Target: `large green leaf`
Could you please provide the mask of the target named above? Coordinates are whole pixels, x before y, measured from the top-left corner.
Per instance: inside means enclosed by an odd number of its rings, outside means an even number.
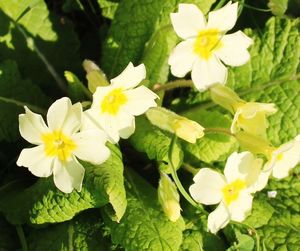
[[[130,138],[130,143],[137,151],[146,153],[149,159],[159,161],[160,167],[164,169],[164,171],[169,171],[168,159],[168,155],[170,144],[173,137],[168,133],[159,129],[159,128],[153,125],[144,117],[138,117],[136,120],[136,129],[134,134]],[[173,163],[177,169],[181,165],[183,157],[183,153],[179,144],[177,142],[175,146],[174,145]]]
[[[67,69],[75,71],[79,66],[80,61],[78,53],[79,42],[77,37],[73,30],[72,25],[66,18],[60,19],[49,12],[46,3],[42,0],[20,0],[16,1],[0,1],[0,21],[1,25],[0,34],[0,54],[1,58],[9,58],[17,61],[22,75],[33,80],[36,83],[48,86],[56,87],[54,83],[57,82],[63,89],[63,71]]]
[[[58,251],[62,251],[79,250],[84,251],[95,250],[104,251],[108,250],[108,246],[105,241],[101,229],[101,225],[100,214],[96,211],[97,212],[88,211],[82,214],[81,214],[70,221],[49,226],[43,229],[32,230],[29,235],[28,240],[28,244],[29,250],[34,251],[49,250]]]
[[[45,107],[49,103],[49,99],[42,93],[38,86],[33,85],[31,81],[22,79],[19,72],[16,62],[9,60],[0,63],[0,140],[12,141],[16,140],[19,136],[18,127],[18,114],[25,112],[23,106],[26,105],[30,108],[37,112],[41,111],[40,107]]]
[[[0,251],[15,250],[18,248],[19,244],[20,243],[16,242],[16,238],[17,238],[15,229],[4,219],[2,215],[0,215]]]
[[[131,60],[135,64],[143,62],[146,66],[148,75],[152,84],[157,81],[164,82],[167,80],[168,72],[167,60],[171,50],[175,45],[178,39],[175,34],[170,23],[169,14],[175,11],[179,2],[188,2],[198,4],[206,13],[215,0],[203,1],[199,0],[191,1],[187,1],[171,0],[167,1],[161,0],[152,0],[144,1],[142,5],[139,0],[122,0],[115,14],[109,34],[102,51],[103,54],[101,66],[110,78],[120,73]]]
[[[120,151],[115,147],[111,147],[112,151],[112,155],[106,162],[99,166],[95,166],[88,163],[83,163],[86,170],[82,191],[80,192],[74,191],[68,195],[61,192],[54,186],[53,177],[45,179],[40,179],[32,186],[28,188],[4,195],[0,199],[0,209],[9,221],[15,224],[21,224],[25,223],[38,224],[60,222],[72,219],[78,213],[86,209],[100,207],[110,202],[116,214],[117,220],[120,220],[124,213],[126,208],[126,196],[123,181],[123,165]]]
[[[180,218],[175,222],[170,222],[163,212],[158,202],[156,190],[141,178],[130,170],[126,174],[126,187],[128,206],[126,212],[119,224],[112,221],[111,222],[104,211],[104,220],[109,227],[113,243],[119,244],[127,250],[134,251],[150,250],[157,251],[161,251],[178,250],[182,240],[182,232],[184,229],[184,223],[182,218]]]

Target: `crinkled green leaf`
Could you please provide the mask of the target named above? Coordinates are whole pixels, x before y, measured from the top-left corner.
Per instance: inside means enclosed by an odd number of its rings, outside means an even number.
[[[170,19],[169,14],[175,11],[179,3],[186,1],[172,0],[167,1],[163,0],[152,0],[144,1],[142,5],[139,0],[122,0],[117,10],[107,39],[103,48],[102,66],[104,70],[110,78],[120,73],[131,60],[135,64],[143,62],[146,66],[148,76],[152,84],[158,81],[164,82],[167,80],[168,70],[167,61],[171,50],[175,45],[178,39],[175,34],[170,23]],[[207,12],[214,0],[204,1],[187,1],[188,2],[194,2],[203,8]]]
[[[225,157],[231,153],[237,148],[237,144],[235,138],[221,133],[206,133],[204,137],[197,140],[198,141],[194,144],[183,143],[183,148],[189,161],[197,165],[200,160],[207,163],[211,163],[215,161],[223,161]],[[228,117],[223,115],[219,112],[215,111],[214,112],[210,112],[203,110],[197,110],[184,114],[184,115],[190,119],[194,120],[199,123],[206,128],[224,128],[230,130],[231,121]]]
[[[8,220],[14,224],[21,224],[25,223],[38,224],[58,222],[62,222],[73,218],[78,213],[86,209],[100,207],[110,202],[116,214],[117,220],[120,220],[124,213],[126,208],[126,196],[123,181],[123,167],[121,153],[116,147],[111,147],[112,151],[112,155],[106,162],[101,165],[97,166],[87,163],[83,163],[86,171],[83,185],[81,193],[74,190],[71,194],[65,194],[61,192],[54,186],[53,177],[45,179],[40,179],[32,186],[23,190],[19,190],[14,193],[0,197],[0,209],[4,214]]]
[[[32,84],[31,81],[23,79],[20,74],[16,62],[8,60],[0,63],[0,140],[15,141],[19,137],[18,124],[18,115],[24,112],[23,106],[26,105],[30,108],[37,112],[41,112],[40,107],[45,107],[49,103],[49,99],[42,92],[39,87]]]
[[[97,212],[88,211],[82,214],[81,214],[70,221],[49,226],[45,228],[33,230],[31,231],[27,240],[30,251],[39,251],[43,250],[62,251],[79,250],[84,251],[95,250],[104,251],[108,250],[108,246],[103,237],[101,229],[101,225],[100,214]]]
[[[169,171],[168,158],[168,154],[170,145],[172,138],[171,134],[161,130],[157,127],[153,125],[144,117],[138,117],[136,120],[136,129],[134,134],[130,138],[130,143],[137,151],[146,153],[149,159],[158,161],[161,167],[167,172]],[[174,147],[173,163],[177,169],[181,165],[183,157],[183,153],[179,144],[177,142]]]
[[[100,7],[101,7],[102,13],[103,16],[110,19],[113,19],[116,11],[118,7],[119,3],[108,0],[97,0]]]
[[[253,238],[252,239],[249,235],[238,233],[236,237],[237,237],[238,243],[235,243],[234,246],[233,246],[226,250],[228,251],[250,251],[254,250],[254,246],[255,246]]]
[[[17,61],[22,75],[33,80],[35,84],[38,83],[45,86],[50,86],[54,87],[54,83],[60,81],[63,86],[63,70],[70,70],[74,71],[79,68],[80,61],[78,52],[79,44],[76,34],[74,33],[72,24],[65,18],[61,19],[50,13],[44,0],[23,0],[21,1],[0,1],[0,22],[2,27],[0,29],[0,54],[1,58],[9,58]],[[55,71],[57,74],[56,79],[54,79],[50,71]]]
[[[277,191],[277,196],[274,198],[270,198],[266,199],[272,206],[276,210],[273,214],[268,223],[257,230],[262,240],[261,241],[265,246],[267,250],[277,251],[286,250],[300,250],[300,179],[295,175],[279,181],[277,180],[271,180],[268,186],[268,190],[272,190]]]
[[[280,16],[284,14],[287,9],[288,5],[288,0],[268,0],[268,6],[271,10],[274,15]]]
[[[184,230],[183,240],[182,244],[180,248],[181,251],[203,251],[203,244],[202,235],[199,231],[191,230],[186,230],[185,232]]]
[[[127,210],[119,224],[108,219],[104,211],[104,220],[109,227],[113,243],[119,244],[127,250],[134,251],[150,250],[157,251],[161,251],[178,250],[182,240],[182,232],[184,229],[184,223],[182,218],[180,218],[175,222],[170,222],[163,212],[158,202],[156,190],[136,174],[131,171],[126,173],[126,188],[128,204]]]

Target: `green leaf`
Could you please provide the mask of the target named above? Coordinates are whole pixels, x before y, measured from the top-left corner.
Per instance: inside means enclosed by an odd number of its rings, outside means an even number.
[[[161,0],[150,0],[142,4],[139,0],[122,0],[117,10],[107,38],[102,51],[103,56],[101,65],[108,76],[110,78],[120,73],[131,60],[135,65],[142,62],[146,64],[148,76],[152,83],[158,81],[165,82],[168,75],[168,71],[167,60],[171,50],[175,45],[178,39],[175,34],[170,24],[170,19],[169,14],[175,11],[179,3],[186,1],[172,0],[167,1]],[[215,0],[203,1],[187,1],[188,2],[194,2],[207,11]]]
[[[129,139],[131,144],[137,151],[146,153],[149,159],[158,161],[161,167],[165,172],[169,172],[170,168],[168,164],[168,153],[170,145],[172,138],[169,133],[161,130],[157,127],[153,125],[144,117],[137,117],[136,120],[136,129],[134,134]],[[181,165],[183,157],[183,153],[179,144],[180,143],[176,143],[174,147],[173,158],[174,156],[173,163],[177,169]]]
[[[229,251],[250,251],[254,250],[255,243],[254,242],[253,238],[252,238],[248,235],[239,233],[238,232],[236,236],[238,243],[226,250]]]
[[[115,2],[108,0],[98,0],[98,3],[101,8],[103,16],[109,19],[113,19],[116,11],[118,7],[119,4],[116,2]]]
[[[300,179],[295,175],[279,181],[277,180],[271,180],[268,186],[268,190],[272,190],[277,191],[277,196],[274,198],[266,198],[266,202],[270,203],[275,210],[273,214],[268,223],[257,230],[266,248],[266,250],[298,250],[300,247]]]
[[[185,230],[183,234],[183,240],[182,244],[180,248],[181,251],[203,251],[203,244],[202,235],[199,231],[191,230]]]
[[[158,202],[156,190],[136,174],[131,171],[126,173],[126,188],[128,204],[127,209],[120,223],[110,221],[105,212],[103,212],[105,223],[109,226],[113,243],[119,244],[127,250],[134,251],[151,250],[159,251],[178,250],[182,240],[182,232],[184,228],[184,223],[182,218],[180,218],[175,222],[170,222],[163,212]]]
[[[69,194],[65,194],[59,191],[55,186],[53,182],[53,177],[45,179],[40,179],[32,186],[23,190],[19,190],[14,193],[10,193],[0,199],[0,209],[11,223],[16,224],[21,224],[25,223],[38,224],[60,222],[72,219],[77,213],[90,208],[98,208],[110,202],[116,214],[117,220],[120,220],[124,213],[126,208],[126,196],[123,181],[123,167],[121,153],[116,147],[112,146],[111,156],[106,162],[101,165],[97,166],[87,163],[83,163],[86,171],[82,191],[80,192],[74,191]]]
[[[31,109],[37,112],[44,112],[40,107],[45,107],[49,104],[49,99],[42,93],[38,86],[33,85],[29,80],[24,80],[21,76],[18,69],[16,62],[8,60],[0,63],[0,140],[15,141],[19,137],[18,124],[18,115],[24,112],[23,106],[26,105]]]
[[[268,6],[271,10],[273,14],[277,16],[281,16],[286,12],[288,5],[288,0],[268,0]]]
[[[0,1],[0,22],[2,26],[0,33],[0,54],[1,58],[9,58],[17,61],[21,72],[24,77],[32,79],[34,83],[53,88],[55,82],[62,88],[64,88],[63,71],[67,69],[75,72],[79,67],[80,60],[78,54],[79,42],[77,37],[73,30],[72,24],[65,18],[61,19],[49,13],[46,3],[42,0],[26,0],[22,1]]]
[[[183,143],[183,148],[188,160],[194,164],[198,164],[200,160],[207,163],[211,163],[215,161],[222,161],[231,153],[237,148],[237,144],[235,138],[230,136],[218,133],[206,133],[204,137],[197,140],[198,141],[194,144]],[[199,110],[192,111],[184,114],[187,118],[194,120],[199,123],[205,128],[224,128],[230,130],[231,121],[228,117],[223,115],[219,112],[215,111],[213,112],[209,112],[205,110]]]
[[[17,237],[15,229],[0,215],[0,251],[15,250],[19,249],[18,248],[18,242],[16,242]]]
[[[103,237],[101,229],[101,225],[102,223],[99,216],[99,212],[88,211],[76,217],[72,220],[67,222],[57,224],[41,229],[32,230],[29,235],[27,242],[28,242],[29,250],[34,251],[46,250],[61,251],[80,250],[84,251],[93,250],[105,251],[108,250],[108,246]]]

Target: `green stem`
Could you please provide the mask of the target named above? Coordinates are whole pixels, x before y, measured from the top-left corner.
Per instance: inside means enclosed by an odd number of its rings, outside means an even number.
[[[20,240],[21,245],[22,247],[22,251],[28,251],[28,248],[25,236],[23,230],[22,226],[21,225],[17,225],[16,228],[17,233]]]
[[[216,10],[222,8],[220,7],[224,7],[223,6],[227,0],[220,0],[213,10]]]
[[[224,128],[205,128],[204,133],[219,133],[224,134],[235,137],[235,135],[231,133],[228,129]]]
[[[177,174],[175,167],[174,167],[172,159],[173,151],[177,138],[177,137],[175,134],[172,139],[168,154],[168,157],[170,165],[172,170],[171,175],[178,189],[185,199],[193,206],[198,209],[202,212],[205,213],[205,212],[202,206],[195,202],[185,190],[178,177]]]
[[[157,87],[154,86],[153,91],[157,93],[163,91],[167,91],[172,90],[176,88],[181,88],[192,87],[194,86],[192,80],[188,80],[181,79],[173,81],[167,83],[163,85],[156,84]]]
[[[199,172],[199,169],[196,168],[187,163],[183,163],[183,169],[184,169],[190,173],[194,176]]]

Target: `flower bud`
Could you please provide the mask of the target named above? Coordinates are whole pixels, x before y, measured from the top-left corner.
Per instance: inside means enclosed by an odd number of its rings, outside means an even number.
[[[166,215],[170,220],[174,222],[177,221],[180,216],[180,212],[179,195],[177,191],[177,189],[175,185],[166,173],[161,173],[160,178],[158,189],[158,199]]]
[[[105,86],[109,85],[109,83],[104,73],[103,72],[93,61],[89,60],[84,60],[83,62],[83,66],[86,72],[87,72],[86,77],[88,81],[88,89],[93,93],[95,92],[97,87],[100,86]]]
[[[183,139],[190,143],[196,143],[196,140],[204,136],[204,129],[201,125],[194,121],[188,119],[166,109],[159,107],[151,108],[145,113],[147,117],[151,123],[164,130],[168,131],[177,135],[178,137]]]

